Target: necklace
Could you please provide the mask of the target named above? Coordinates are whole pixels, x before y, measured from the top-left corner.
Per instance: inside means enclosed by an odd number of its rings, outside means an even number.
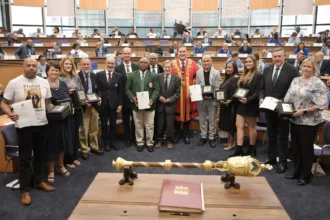
[[[51,82],[48,80],[50,87],[54,89],[54,90],[58,90],[59,88],[59,81],[57,80],[56,79],[55,83]]]

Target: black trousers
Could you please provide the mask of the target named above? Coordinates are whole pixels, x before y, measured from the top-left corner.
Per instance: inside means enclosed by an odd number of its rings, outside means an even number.
[[[78,152],[80,147],[79,134],[79,129],[81,125],[82,127],[83,111],[82,109],[76,109],[73,115],[72,122],[72,126],[70,132],[71,132],[69,137],[73,138],[72,139],[72,154],[65,154],[64,157],[64,163],[67,164],[73,164],[74,161],[78,159]]]
[[[311,171],[313,163],[314,153],[314,141],[316,137],[319,125],[314,126],[300,125],[295,124],[291,122],[291,145],[294,165],[294,169],[293,173],[299,175],[301,179],[311,178]]]
[[[188,120],[190,121],[182,122],[178,121],[174,121],[175,129],[175,130],[177,134],[181,133],[181,122],[183,125],[183,135],[184,137],[188,137],[189,136],[189,132],[190,122],[192,121]]]
[[[122,108],[122,118],[124,126],[124,139],[127,140],[133,141],[133,140],[135,136],[135,126],[133,118],[133,112],[132,108]]]
[[[162,112],[157,112],[157,139],[159,140],[163,140],[164,129],[164,125],[165,125],[167,133],[167,140],[172,141],[174,140],[174,135],[175,131],[174,124],[174,113],[166,113],[164,109]]]
[[[17,129],[17,135],[19,147],[19,157],[20,161],[19,168],[19,172],[20,192],[29,192],[32,184],[33,176],[35,184],[39,184],[44,181],[44,174],[46,151],[47,136],[48,132],[47,125],[41,126],[34,126]],[[32,159],[32,151],[33,153],[33,168],[31,167],[30,162]]]
[[[102,131],[102,139],[105,140],[106,140],[112,143],[116,141],[116,125],[117,113],[117,109],[110,109],[110,107],[108,106],[102,106],[101,110],[100,111],[100,116]]]
[[[289,120],[283,120],[279,118],[277,112],[269,112],[271,111],[265,113],[267,126],[268,144],[268,159],[274,161],[276,161],[277,153],[278,151],[279,158],[279,162],[283,164],[287,163],[288,152],[288,148],[289,126]]]

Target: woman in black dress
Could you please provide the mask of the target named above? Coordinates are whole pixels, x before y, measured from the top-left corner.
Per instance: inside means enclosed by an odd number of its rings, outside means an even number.
[[[235,151],[231,156],[243,156],[244,154],[243,148],[244,130],[245,124],[247,124],[249,129],[249,138],[250,144],[248,149],[245,155],[256,155],[256,150],[255,145],[257,138],[256,124],[259,113],[259,101],[258,99],[262,74],[257,71],[257,63],[256,59],[254,55],[249,55],[244,62],[244,71],[237,84],[239,88],[243,88],[249,90],[245,98],[238,99],[236,120],[237,136],[237,143]]]
[[[68,123],[68,119],[64,119],[66,120],[49,121],[48,131],[49,131],[47,147],[48,157],[48,168],[49,172],[48,177],[48,182],[52,183],[55,181],[54,176],[54,171],[55,159],[57,166],[57,172],[63,176],[67,177],[71,175],[65,168],[63,164],[64,158],[64,152],[73,147],[68,146],[71,144],[70,141],[68,129],[69,125]],[[68,88],[64,82],[59,81],[58,77],[60,73],[60,66],[55,63],[51,63],[46,66],[47,79],[50,85],[52,97],[51,98],[51,102],[55,105],[57,100],[65,99],[70,98]]]
[[[226,95],[227,99],[225,102],[223,101],[220,102],[220,110],[219,125],[219,129],[223,131],[228,132],[228,143],[224,150],[231,150],[234,146],[234,135],[236,131],[236,124],[235,126],[236,120],[236,103],[232,101],[233,95],[235,92],[237,88],[237,83],[239,78],[238,75],[238,68],[236,64],[231,61],[227,63],[225,67],[226,71],[224,82],[220,85],[220,89],[225,89],[226,91]]]

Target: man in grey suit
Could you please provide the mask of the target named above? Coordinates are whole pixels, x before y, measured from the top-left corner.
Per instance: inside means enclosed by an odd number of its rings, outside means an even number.
[[[216,146],[215,136],[216,132],[216,120],[217,106],[219,103],[214,99],[213,94],[203,94],[203,100],[198,102],[198,107],[199,119],[201,134],[201,138],[198,143],[198,146],[201,146],[205,144],[207,140],[207,136],[208,136],[210,146],[213,148]],[[211,86],[215,89],[218,89],[220,85],[220,72],[212,67],[212,59],[209,54],[205,54],[202,58],[203,68],[198,71],[196,75],[196,83],[202,86]],[[207,135],[207,131],[209,134]]]
[[[159,81],[160,87],[160,96],[157,102],[156,108],[157,116],[157,124],[156,128],[157,134],[157,142],[155,146],[157,148],[161,147],[163,139],[164,129],[164,123],[166,126],[167,135],[166,137],[167,141],[166,145],[169,149],[173,148],[174,134],[175,130],[174,125],[174,116],[176,105],[176,100],[180,97],[180,93],[181,79],[177,75],[171,74],[172,62],[168,60],[163,62],[164,73],[158,74]]]

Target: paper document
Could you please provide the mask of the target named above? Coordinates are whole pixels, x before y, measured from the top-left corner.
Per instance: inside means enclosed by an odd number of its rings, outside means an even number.
[[[260,108],[267,109],[274,111],[276,107],[278,104],[278,102],[279,100],[275,98],[271,97],[266,97],[263,102],[260,106]]]
[[[138,105],[138,109],[140,110],[144,109],[148,109],[150,108],[149,101],[150,103],[149,95],[148,91],[143,91],[145,92],[139,92],[135,93],[137,94]]]
[[[36,115],[35,110],[33,107],[32,100],[27,100],[25,101],[24,101],[12,104],[14,111],[19,117],[17,121],[16,121],[18,128],[22,128],[34,125],[38,123]]]
[[[201,101],[203,100],[201,86],[199,85],[192,85],[190,86],[189,86],[191,101],[193,102],[197,101]]]

